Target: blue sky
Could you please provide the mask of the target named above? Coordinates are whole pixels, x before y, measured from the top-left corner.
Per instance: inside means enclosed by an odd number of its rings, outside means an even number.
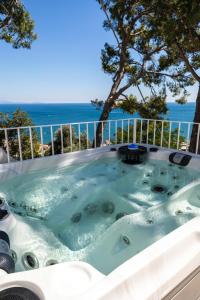
[[[43,0],[24,0],[23,2],[35,21],[38,40],[34,42],[31,50],[15,50],[10,45],[0,42],[0,102],[87,102],[95,98],[105,99],[109,91],[111,80],[101,69],[100,55],[104,42],[113,40],[111,33],[105,32],[102,26],[104,17],[100,9],[96,0],[59,0],[55,1]],[[192,94],[189,100],[194,100],[197,92],[196,87],[189,90]]]

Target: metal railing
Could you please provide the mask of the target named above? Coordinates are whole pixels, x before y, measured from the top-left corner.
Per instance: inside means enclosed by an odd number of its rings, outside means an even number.
[[[96,129],[99,124],[101,125],[101,143],[100,147],[111,145],[129,143],[139,143],[143,144],[156,145],[160,147],[170,148],[189,152],[190,139],[193,126],[197,126],[197,133],[195,153],[198,154],[199,144],[200,124],[196,123],[165,120],[157,120],[137,118],[132,118],[128,119],[120,119],[116,120],[100,121],[74,123],[34,126],[29,126],[14,128],[0,128],[0,146],[6,156],[6,162],[10,162],[18,160],[21,161],[28,159],[59,154],[93,148],[97,147]]]

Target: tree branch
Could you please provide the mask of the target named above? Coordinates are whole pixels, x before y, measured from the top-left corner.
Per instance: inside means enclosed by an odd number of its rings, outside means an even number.
[[[186,66],[196,80],[200,83],[200,76],[198,76],[198,75],[195,71],[193,67],[191,65],[189,61],[182,48],[176,40],[175,42],[179,51],[180,55],[184,62],[185,62]]]
[[[10,17],[6,17],[1,23],[0,21],[0,29],[1,29],[8,25],[10,20],[12,19]]]
[[[104,12],[106,16],[108,22],[113,33],[119,47],[120,49],[121,47],[121,45],[117,34],[113,26],[107,11],[105,6],[103,2],[103,0],[98,0],[99,3],[102,8],[102,9]]]
[[[135,78],[123,87],[119,89],[117,93],[117,97],[118,97],[129,88],[134,84],[135,81],[135,84],[140,77],[141,77],[142,73],[149,73],[156,74],[160,76],[165,76],[169,77],[173,79],[177,79],[179,77],[183,77],[179,74],[171,75],[172,74],[163,73],[152,71],[148,71],[144,68],[145,62],[143,62],[143,69],[142,67],[139,73],[136,77],[137,78]],[[138,84],[135,85],[138,87]],[[186,78],[188,77],[186,76],[185,76]]]
[[[124,75],[124,66],[126,59],[126,45],[124,41],[120,42],[120,41],[111,20],[106,8],[103,2],[103,0],[98,0],[99,3],[106,16],[107,20],[109,23],[111,29],[117,42],[118,46],[121,51],[120,57],[119,68],[119,69],[114,76],[113,79],[114,84],[118,82],[120,77],[121,79]]]
[[[164,44],[160,46],[155,48],[155,49],[146,54],[144,58],[146,61],[150,59],[151,59],[152,55],[154,55],[156,53],[161,51],[165,46],[165,44]]]
[[[127,100],[128,100],[128,96],[124,94],[122,94],[123,97]]]
[[[189,76],[184,75],[186,76],[184,76],[180,74],[171,74],[165,73],[154,71],[143,70],[146,72],[144,73],[159,75],[157,76],[162,76],[169,77],[173,79],[177,79],[179,77],[185,78],[189,78]]]
[[[138,84],[137,83],[137,87],[140,94],[144,103],[145,103],[145,99],[141,90]]]

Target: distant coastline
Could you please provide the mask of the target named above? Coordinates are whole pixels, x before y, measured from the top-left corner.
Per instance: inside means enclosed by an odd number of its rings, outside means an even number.
[[[39,125],[54,124],[74,122],[95,121],[99,119],[101,111],[97,110],[89,103],[81,103],[75,103],[13,103],[0,103],[0,112],[13,113],[18,107],[22,110],[27,112],[29,116],[33,121],[34,125]],[[177,121],[192,121],[194,116],[195,102],[190,102],[184,105],[179,105],[173,102],[168,102],[168,108],[169,110],[166,116],[166,119]],[[112,111],[110,115],[110,119],[115,119],[129,118],[138,116],[137,114],[131,115],[122,112],[122,111],[118,109]]]
[[[48,105],[55,104],[61,105],[59,104],[75,104],[73,105],[80,104],[90,104],[90,102],[85,101],[75,102],[77,101],[67,102],[68,101],[64,102],[42,102],[44,101],[40,102],[25,102],[9,101],[3,101],[1,102],[0,100],[0,105],[13,105],[11,104],[16,105],[20,104],[31,105],[40,105],[44,104]],[[170,102],[167,102],[167,104],[173,104],[177,105],[177,103],[173,101],[172,102],[168,101]],[[184,105],[186,105],[195,103],[195,101],[189,101],[189,102]]]

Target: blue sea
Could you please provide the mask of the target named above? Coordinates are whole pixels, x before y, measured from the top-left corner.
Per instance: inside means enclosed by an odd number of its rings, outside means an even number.
[[[80,122],[94,121],[98,121],[100,116],[101,112],[89,103],[83,103],[69,104],[63,104],[0,104],[0,112],[3,112],[11,114],[18,108],[28,113],[28,115],[32,120],[34,125],[43,125],[64,124]],[[195,103],[190,103],[183,105],[179,105],[175,103],[168,103],[168,112],[165,116],[166,119],[176,121],[193,121],[194,112],[195,108]],[[125,113],[120,110],[113,110],[110,114],[110,120],[125,119],[133,117],[140,117],[136,114],[132,115]],[[43,143],[50,143],[50,132],[49,128],[43,128]],[[182,135],[186,135],[187,131],[186,126],[182,126],[181,131]],[[89,126],[89,135],[91,139],[94,131],[90,126]],[[113,124],[113,128],[111,128],[111,135],[114,136],[114,122]],[[39,127],[38,130],[38,137],[40,137]],[[108,134],[108,129],[106,129],[105,135]],[[58,128],[54,127],[54,133]],[[84,125],[81,131],[85,130]],[[175,128],[179,124],[174,124]]]
[[[4,112],[12,114],[17,108],[27,112],[29,116],[32,120],[35,125],[60,124],[89,121],[97,121],[99,118],[101,112],[89,103],[78,103],[74,104],[68,103],[63,104],[0,104],[0,112]],[[193,119],[195,107],[195,103],[191,102],[184,105],[179,105],[175,103],[168,103],[168,114],[164,117],[167,119],[177,121],[192,121]],[[113,110],[110,115],[110,119],[114,119],[130,118],[138,115],[131,115],[124,113],[120,110]]]

